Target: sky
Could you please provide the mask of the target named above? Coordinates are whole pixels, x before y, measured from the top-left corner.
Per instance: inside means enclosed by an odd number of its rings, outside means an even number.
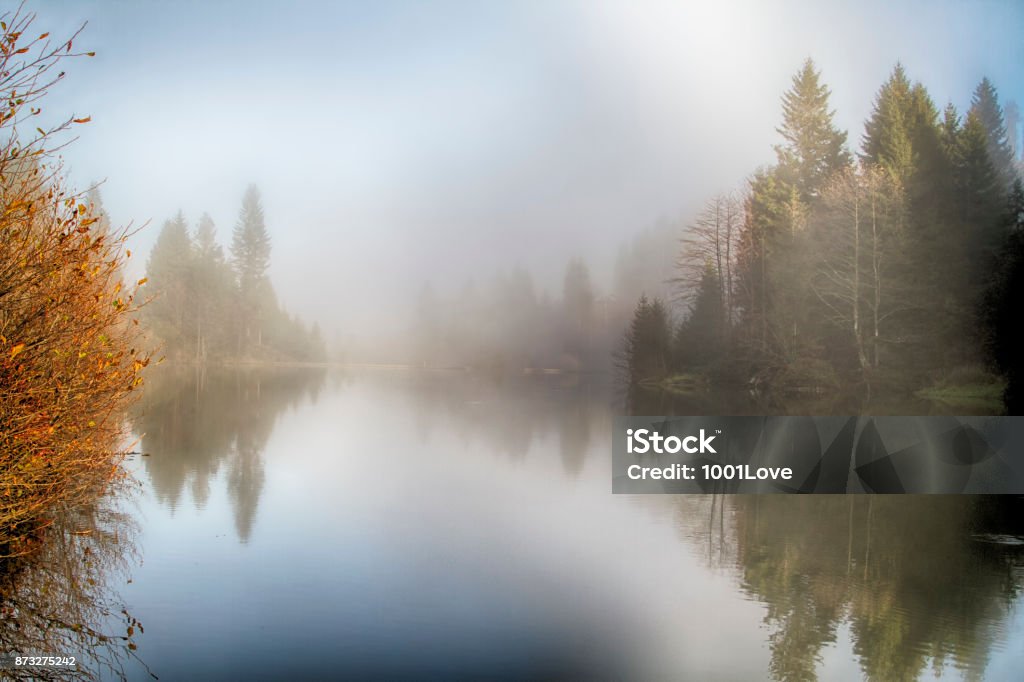
[[[318,320],[328,333],[358,334],[360,330],[400,332],[425,280],[444,291],[522,265],[556,295],[566,261],[586,257],[598,286],[608,286],[618,245],[661,218],[686,221],[711,194],[738,188],[755,168],[773,162],[781,97],[804,58],[813,57],[831,91],[837,122],[856,149],[875,93],[899,60],[941,107],[950,100],[963,112],[983,74],[995,82],[1002,101],[1024,102],[1024,2],[1005,1],[887,2],[707,2],[522,0],[518,2],[330,2],[50,0],[27,2],[39,30],[65,36],[88,22],[76,45],[98,54],[67,65],[67,77],[47,98],[45,115],[92,116],[63,154],[67,173],[78,188],[101,180],[104,204],[116,224],[147,225],[135,239],[137,272],[162,223],[180,209],[193,226],[204,211],[211,215],[226,246],[247,184],[259,185],[273,244],[271,274],[282,303],[308,320]]]

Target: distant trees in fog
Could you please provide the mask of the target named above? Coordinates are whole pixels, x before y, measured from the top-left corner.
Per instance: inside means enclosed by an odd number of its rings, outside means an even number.
[[[239,360],[271,360],[320,361],[327,357],[317,324],[308,327],[287,313],[278,302],[267,271],[270,261],[271,245],[257,188],[251,185],[245,192],[238,220],[233,231],[230,254],[227,258],[216,238],[216,227],[207,213],[201,217],[195,231],[191,233],[182,212],[164,224],[147,262],[147,276],[153,297],[144,310],[149,329],[160,340],[166,357],[184,361]]]
[[[777,164],[753,173],[740,197],[724,195],[711,199],[685,234],[676,266],[683,320],[655,339],[638,335],[663,302],[642,297],[626,333],[627,365],[641,372],[628,376],[631,383],[662,379],[674,373],[697,372],[716,379],[786,390],[858,385],[863,387],[918,388],[959,368],[986,365],[1010,378],[1010,395],[1021,378],[1019,352],[1022,336],[1010,302],[1022,296],[1024,193],[1020,187],[1020,160],[1016,158],[1017,112],[1013,106],[1009,131],[994,85],[983,78],[964,117],[950,104],[940,114],[923,85],[911,82],[899,64],[879,90],[855,159],[846,149],[846,136],[834,126],[828,91],[808,59],[783,97],[782,143],[776,146]],[[666,342],[673,345],[670,365],[651,377]]]
[[[618,333],[606,314],[607,298],[596,293],[587,265],[580,259],[573,259],[567,264],[560,298],[554,299],[537,288],[530,273],[520,267],[499,275],[483,286],[470,282],[454,296],[442,297],[429,285],[425,285],[419,296],[410,334],[415,362],[422,366],[456,366],[495,370],[551,369],[576,370],[606,370],[610,341]]]

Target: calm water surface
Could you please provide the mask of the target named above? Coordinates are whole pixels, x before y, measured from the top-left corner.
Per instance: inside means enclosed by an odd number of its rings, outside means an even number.
[[[141,562],[119,594],[145,629],[137,652],[161,680],[359,678],[364,676],[691,679],[699,680],[1020,679],[1024,665],[1024,547],[1013,544],[1020,533],[1020,500],[955,497],[816,497],[612,496],[610,422],[617,410],[612,392],[598,380],[527,376],[503,381],[459,373],[297,370],[205,372],[166,370],[152,378],[135,422],[144,454],[130,463],[144,485],[134,505]]]

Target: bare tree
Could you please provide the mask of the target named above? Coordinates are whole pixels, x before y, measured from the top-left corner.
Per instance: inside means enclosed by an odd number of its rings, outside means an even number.
[[[830,313],[831,322],[849,331],[861,371],[878,367],[880,347],[885,340],[883,328],[887,319],[903,309],[890,262],[898,252],[902,230],[903,192],[898,180],[891,174],[876,166],[863,166],[842,171],[834,176],[822,192],[822,202],[815,217],[816,262],[811,282],[814,293]]]
[[[682,300],[691,301],[697,293],[708,263],[712,263],[718,278],[719,288],[722,293],[723,318],[729,328],[735,320],[735,277],[738,242],[744,218],[744,204],[735,193],[718,194],[709,200],[693,224],[689,226],[681,240],[681,248],[676,262],[677,276],[673,279]]]

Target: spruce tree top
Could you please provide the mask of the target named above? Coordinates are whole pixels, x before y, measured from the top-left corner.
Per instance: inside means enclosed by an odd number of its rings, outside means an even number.
[[[999,104],[996,89],[986,76],[974,90],[970,112],[977,116],[987,133],[987,148],[991,162],[1005,188],[1009,189],[1015,176],[1013,155],[1009,143],[1002,109]]]
[[[243,287],[250,286],[263,279],[269,264],[271,247],[269,235],[266,228],[258,188],[254,185],[250,185],[244,195],[238,221],[233,231],[231,249],[232,259]]]
[[[910,98],[911,85],[902,64],[897,63],[890,77],[881,87],[876,96],[872,113],[865,125],[865,131],[862,141],[862,155],[865,160],[873,163],[885,165],[886,150],[883,138],[893,139],[899,135],[898,131],[906,132],[905,112]]]
[[[795,185],[805,201],[814,197],[830,175],[848,164],[851,160],[845,148],[846,133],[838,131],[833,123],[834,112],[829,109],[830,90],[820,82],[820,75],[811,59],[807,59],[800,70],[793,78],[793,87],[782,96],[783,122],[777,129],[784,139],[784,143],[775,147],[780,169],[788,181]]]

